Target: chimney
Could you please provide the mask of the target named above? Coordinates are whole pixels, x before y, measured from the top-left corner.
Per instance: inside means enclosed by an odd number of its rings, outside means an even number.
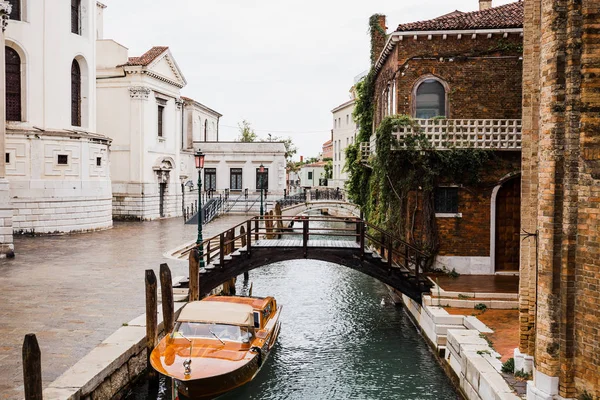
[[[479,0],[479,9],[480,11],[485,10],[492,8],[492,0]]]
[[[376,26],[372,26],[371,37],[371,63],[374,64],[377,60],[385,47],[387,31],[386,22],[386,15],[376,14],[371,17],[370,23],[376,22]]]

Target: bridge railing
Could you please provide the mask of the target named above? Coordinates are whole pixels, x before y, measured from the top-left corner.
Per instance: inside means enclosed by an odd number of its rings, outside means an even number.
[[[221,233],[203,241],[203,256],[207,265],[219,258],[219,266],[224,267],[226,256],[241,247],[245,247],[248,254],[251,255],[253,246],[261,239],[289,239],[292,235],[300,241],[306,257],[309,241],[324,237],[333,237],[337,240],[343,239],[358,242],[361,259],[374,248],[378,252],[384,262],[388,264],[390,268],[399,268],[416,279],[420,283],[421,276],[425,271],[430,257],[427,253],[386,231],[359,218],[352,217],[294,216],[267,216],[252,218],[238,224]],[[337,228],[318,226],[311,226],[311,222],[315,223],[330,222],[338,222],[345,223],[346,227]]]

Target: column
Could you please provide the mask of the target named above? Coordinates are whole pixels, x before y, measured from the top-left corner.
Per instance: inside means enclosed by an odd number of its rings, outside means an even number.
[[[6,155],[5,142],[6,124],[5,119],[6,111],[5,96],[0,97],[0,258],[5,257],[14,257],[12,216],[13,212],[10,203],[9,183],[6,176],[5,153]],[[11,8],[10,4],[4,1],[0,1],[0,22],[1,26],[0,35],[0,93],[5,93],[5,41],[4,32],[7,26],[8,18]]]

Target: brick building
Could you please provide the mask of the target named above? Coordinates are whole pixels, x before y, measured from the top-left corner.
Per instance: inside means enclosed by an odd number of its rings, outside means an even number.
[[[458,11],[431,20],[402,24],[391,34],[384,37],[385,17],[379,17],[380,30],[375,33],[372,44],[377,58],[373,60],[376,74],[375,89],[375,128],[386,117],[396,114],[412,116],[430,143],[438,150],[452,148],[475,148],[487,150],[494,154],[482,170],[481,181],[473,185],[464,185],[441,176],[434,191],[435,219],[439,241],[437,266],[468,274],[492,274],[498,272],[517,272],[519,267],[520,161],[522,66],[523,3],[517,2],[492,8],[489,1],[480,1],[480,11],[465,13]],[[411,240],[420,234],[413,229],[425,218],[422,208],[422,193],[414,191],[409,194],[403,211],[406,215],[403,236]],[[394,133],[397,138],[403,138],[419,129],[409,127]],[[362,144],[376,154],[376,139],[373,135],[370,144]]]
[[[528,400],[568,398],[600,399],[600,151],[600,106],[598,66],[600,62],[598,25],[600,21],[600,2],[593,0],[574,2],[543,0],[526,0],[525,7],[523,98],[522,202],[522,228],[533,235],[521,244],[520,293],[520,353],[516,351],[516,367],[534,371],[533,381],[528,382]]]

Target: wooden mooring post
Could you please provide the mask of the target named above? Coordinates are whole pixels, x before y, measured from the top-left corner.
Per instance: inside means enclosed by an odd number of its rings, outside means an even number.
[[[188,299],[190,302],[199,300],[199,292],[200,294],[199,286],[199,264],[198,253],[197,248],[193,248],[190,252],[189,257],[189,292]]]
[[[173,288],[171,271],[167,263],[160,264],[160,277],[161,289],[162,305],[164,328],[165,335],[171,332],[174,326],[174,305]]]
[[[25,400],[42,400],[42,381],[41,358],[41,353],[36,336],[35,334],[27,334],[24,339],[22,351],[24,384],[24,390]]]
[[[152,382],[158,378],[157,372],[151,367],[150,360],[150,356],[152,351],[157,344],[158,339],[157,316],[157,280],[154,271],[150,269],[145,271],[146,304],[146,336],[147,358],[147,367],[149,380]]]
[[[250,236],[246,231],[245,227],[242,225],[240,228],[241,244],[242,248],[246,247],[247,253],[249,256],[250,254],[250,246],[248,246],[249,240],[248,240]],[[247,271],[243,273],[244,278],[244,282],[247,282],[249,279],[249,274]],[[249,220],[248,222],[248,227],[249,225]]]

